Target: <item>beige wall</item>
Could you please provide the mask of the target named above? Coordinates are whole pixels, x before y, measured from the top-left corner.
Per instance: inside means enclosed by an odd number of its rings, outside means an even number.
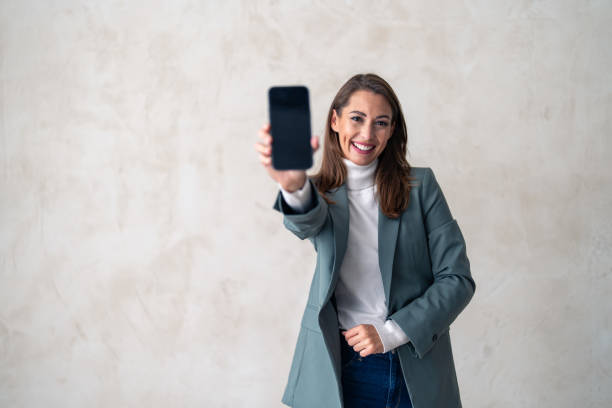
[[[608,407],[612,405],[612,220],[612,46],[612,4],[608,1],[450,1],[243,2],[191,1],[1,1],[0,10],[0,407],[279,407],[315,260],[312,247],[284,230],[280,217],[271,208],[277,188],[261,169],[253,148],[257,130],[267,119],[266,90],[272,84],[305,84],[310,88],[314,130],[320,134],[329,103],[339,86],[353,73],[375,71],[387,79],[397,91],[408,119],[411,164],[433,167],[466,239],[477,287],[476,297],[452,327],[455,360],[465,407]]]

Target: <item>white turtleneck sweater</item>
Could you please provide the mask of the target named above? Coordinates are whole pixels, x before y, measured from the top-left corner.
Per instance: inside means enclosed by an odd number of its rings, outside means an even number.
[[[339,324],[341,329],[349,329],[360,324],[370,324],[375,327],[382,342],[385,353],[401,345],[406,343],[410,340],[397,323],[390,319],[386,319],[388,312],[386,305],[378,254],[378,203],[374,178],[378,160],[364,166],[355,164],[349,160],[343,159],[347,172],[346,184],[349,206],[349,227],[347,247],[339,273],[339,278],[335,291]],[[301,189],[292,193],[280,188],[284,200],[294,211],[303,213],[309,211],[313,192],[308,180]]]

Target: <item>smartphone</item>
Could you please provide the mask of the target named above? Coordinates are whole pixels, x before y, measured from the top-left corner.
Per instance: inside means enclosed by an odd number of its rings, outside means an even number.
[[[310,142],[311,136],[311,124],[309,104],[309,92],[305,86],[274,86],[269,89],[268,93],[272,143],[272,164],[275,169],[282,170],[302,170],[309,169],[313,164],[313,154]]]

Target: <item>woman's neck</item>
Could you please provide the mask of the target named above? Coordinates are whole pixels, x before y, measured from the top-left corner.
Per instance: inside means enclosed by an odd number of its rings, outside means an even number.
[[[343,158],[343,161],[347,169],[347,176],[346,185],[348,190],[358,190],[368,188],[374,185],[374,178],[378,160],[377,159],[366,165],[358,165],[347,159]]]

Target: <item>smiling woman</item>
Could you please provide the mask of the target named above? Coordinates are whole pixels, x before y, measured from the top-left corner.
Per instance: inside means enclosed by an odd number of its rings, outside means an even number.
[[[344,184],[347,176],[346,166],[338,158],[344,158],[358,165],[368,164],[379,158],[375,176],[375,183],[378,189],[378,198],[382,212],[389,217],[396,219],[407,206],[411,184],[411,168],[406,159],[407,143],[407,130],[400,103],[391,86],[379,76],[373,74],[355,75],[342,86],[333,100],[328,114],[325,135],[325,146],[321,168],[313,180],[323,198],[330,204],[326,191],[339,187]],[[364,151],[370,148],[370,152]]]
[[[332,110],[331,126],[334,131],[341,136],[339,140],[344,157],[359,165],[367,165],[377,158],[386,146],[387,142],[393,133],[394,127],[391,121],[392,109],[384,96],[365,90],[359,90],[352,94],[346,107]]]
[[[310,180],[302,170],[278,171],[271,166],[272,140],[268,125],[263,127],[256,147],[263,165],[280,188],[274,207],[284,215],[285,226],[299,238],[311,240],[317,252],[317,263],[299,333],[289,377],[282,400],[287,405],[296,407],[423,408],[461,407],[448,327],[472,298],[475,289],[463,237],[431,169],[411,167],[406,160],[407,132],[399,101],[389,84],[375,74],[353,76],[338,92],[329,109],[321,170]],[[312,138],[313,150],[318,149],[318,138]]]

